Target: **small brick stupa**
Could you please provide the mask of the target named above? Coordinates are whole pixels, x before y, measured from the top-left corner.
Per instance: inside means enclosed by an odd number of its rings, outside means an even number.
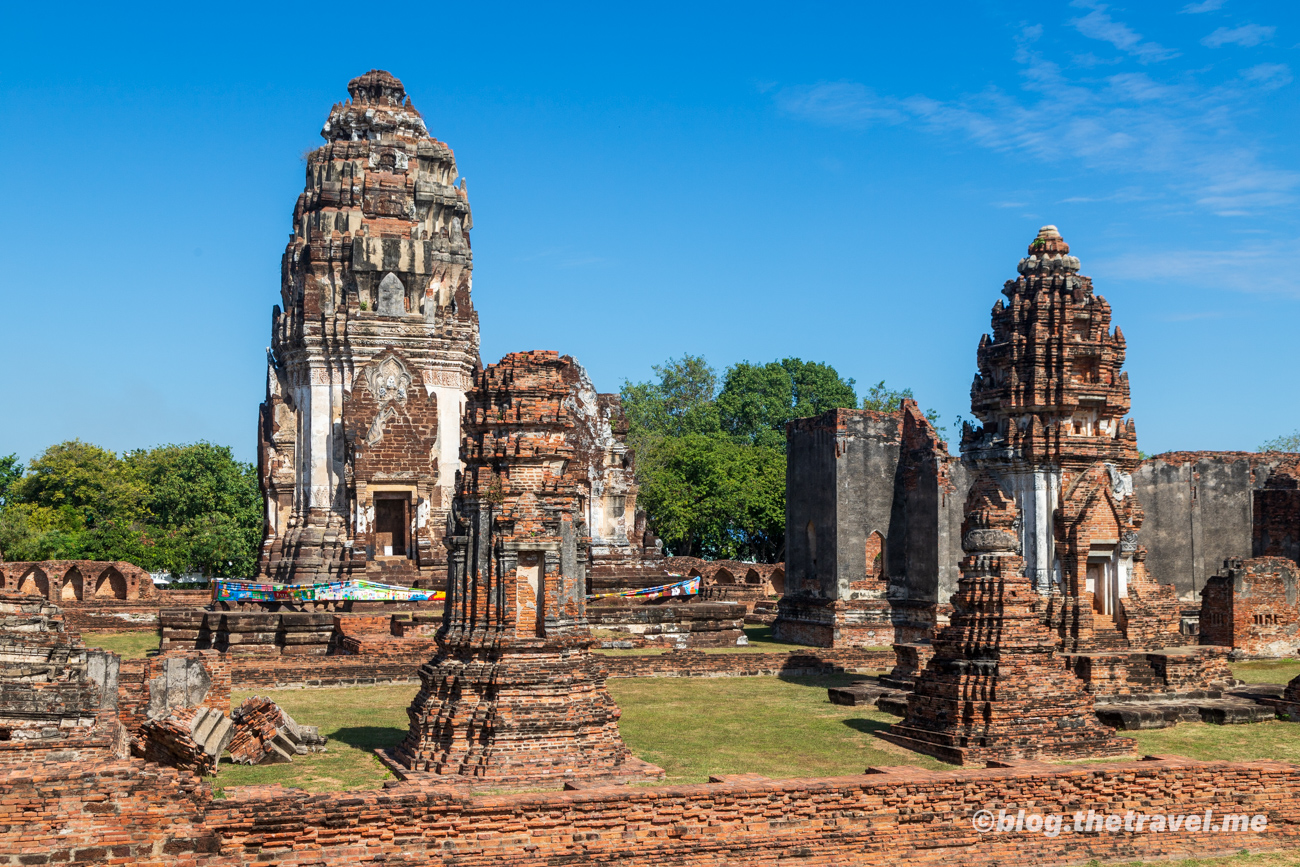
[[[966,764],[997,759],[1070,759],[1133,754],[1135,741],[1114,736],[1114,729],[1101,725],[1095,716],[1093,700],[1080,681],[1066,669],[1055,651],[1055,638],[1033,612],[1037,594],[1026,575],[1018,538],[1019,514],[1012,497],[987,473],[973,484],[964,509],[962,574],[950,624],[941,630],[934,643],[934,655],[918,679],[905,719],[879,735],[885,740],[951,762]]]
[[[573,359],[549,352],[512,353],[482,372],[469,393],[463,423],[462,456],[465,464],[444,540],[449,550],[448,597],[435,657],[420,669],[422,687],[409,709],[410,733],[389,758],[400,777],[438,776],[444,782],[463,782],[477,788],[510,788],[660,778],[664,771],[633,757],[618,732],[619,710],[605,688],[605,671],[589,650],[593,640],[587,625],[585,598],[587,550],[591,540],[584,515],[586,449],[599,439],[590,434],[605,420],[585,372]]]

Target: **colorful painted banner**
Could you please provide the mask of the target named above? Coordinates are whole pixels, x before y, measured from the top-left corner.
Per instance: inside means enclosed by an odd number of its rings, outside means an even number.
[[[445,599],[444,593],[378,583],[362,579],[354,579],[349,581],[291,585],[234,581],[214,581],[214,599],[218,601],[281,601],[296,602],[353,600],[358,601],[439,601]]]
[[[641,597],[654,599],[666,596],[684,596],[698,594],[700,590],[701,580],[700,576],[696,576],[674,584],[617,593],[587,595],[588,600],[613,597]]]

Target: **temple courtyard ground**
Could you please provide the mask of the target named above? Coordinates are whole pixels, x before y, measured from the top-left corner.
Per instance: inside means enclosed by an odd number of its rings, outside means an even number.
[[[858,675],[834,675],[821,677],[611,678],[607,686],[623,712],[619,730],[636,756],[666,769],[666,783],[703,783],[713,774],[757,773],[774,778],[830,776],[861,773],[868,765],[915,765],[935,770],[950,766],[889,744],[872,735],[898,719],[877,710],[831,705],[825,688],[853,682]],[[316,725],[329,740],[328,752],[297,757],[291,764],[250,767],[224,764],[212,782],[218,794],[227,786],[274,783],[316,792],[379,788],[390,775],[374,756],[374,749],[396,745],[408,731],[406,710],[417,687],[408,684],[311,689],[237,690],[231,695],[235,704],[254,694],[268,695],[300,722]],[[1168,729],[1124,733],[1137,739],[1142,754],[1177,755],[1206,760],[1276,759],[1300,764],[1300,743],[1295,723],[1276,721],[1235,727],[1188,722]],[[1232,666],[1236,677],[1250,683],[1283,683],[1300,674],[1300,659],[1243,662]],[[87,643],[137,658],[157,649],[157,635],[138,633],[86,633]],[[767,627],[748,627],[751,646],[756,652],[794,648],[772,641]],[[1254,856],[1274,859],[1240,863],[1300,865],[1300,860],[1277,860],[1280,856]],[[1202,862],[1208,864],[1232,864],[1232,859]],[[739,647],[714,652],[745,652]],[[620,655],[639,651],[613,651]]]

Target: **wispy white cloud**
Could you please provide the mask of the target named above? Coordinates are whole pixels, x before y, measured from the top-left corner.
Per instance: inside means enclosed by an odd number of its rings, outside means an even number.
[[[1250,241],[1235,248],[1205,249],[1188,248],[1184,249],[1154,247],[1108,260],[1093,261],[1094,270],[1103,270],[1110,276],[1163,284],[1171,284],[1218,289],[1226,288],[1244,292],[1276,294],[1300,299],[1300,279],[1295,278],[1294,263],[1300,252],[1300,238],[1276,242]]]
[[[1253,47],[1271,38],[1276,31],[1276,27],[1251,24],[1246,24],[1233,28],[1219,27],[1200,41],[1207,47],[1216,48],[1231,44],[1239,45],[1243,47]]]
[[[1215,11],[1221,8],[1224,4],[1226,0],[1202,0],[1202,2],[1197,2],[1191,3],[1183,7],[1180,11],[1181,14],[1200,14]]]
[[[881,99],[870,89],[857,82],[833,82],[809,86],[798,86],[781,89],[776,95],[776,102],[781,109],[791,114],[833,125],[856,127],[863,127],[876,123],[894,124],[905,120],[904,115],[890,101]]]
[[[1241,75],[1243,79],[1254,83],[1266,89],[1276,89],[1292,82],[1293,76],[1288,66],[1280,63],[1262,63],[1255,66],[1242,70]]]
[[[1022,25],[1014,36],[1023,87],[1016,93],[993,87],[955,99],[942,100],[923,94],[892,97],[855,82],[834,82],[783,88],[776,92],[777,105],[788,114],[816,122],[847,127],[862,127],[874,124],[908,124],[938,135],[953,136],[992,151],[1023,154],[1039,161],[1110,174],[1126,200],[1161,204],[1167,209],[1194,209],[1232,216],[1294,205],[1300,188],[1300,172],[1268,165],[1257,137],[1242,132],[1238,121],[1258,104],[1257,89],[1279,87],[1291,81],[1291,70],[1284,64],[1261,64],[1242,71],[1235,80],[1212,86],[1198,84],[1195,76],[1181,70],[1161,80],[1146,72],[1121,72],[1101,78],[1069,73],[1035,49],[1042,27]],[[1119,43],[1142,44],[1129,27]],[[1113,193],[1102,191],[1099,199],[1118,201]],[[1089,14],[1105,12],[1105,7],[1093,5]]]
[[[1136,58],[1143,63],[1163,61],[1178,56],[1178,52],[1164,47],[1155,42],[1143,41],[1141,36],[1124,23],[1116,21],[1106,12],[1107,6],[1085,2],[1078,2],[1074,4],[1092,9],[1088,14],[1080,18],[1069,21],[1082,36],[1110,43],[1116,48]]]

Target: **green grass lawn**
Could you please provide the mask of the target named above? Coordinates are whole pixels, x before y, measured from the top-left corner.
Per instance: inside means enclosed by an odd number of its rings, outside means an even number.
[[[836,776],[861,773],[866,766],[910,764],[936,770],[952,767],[883,742],[871,734],[898,719],[874,710],[830,705],[825,688],[855,680],[851,674],[822,677],[662,678],[621,678],[608,680],[608,688],[623,712],[619,730],[636,756],[665,768],[668,783],[703,783],[711,774],[756,773],[775,778]],[[412,684],[299,690],[258,690],[278,702],[299,722],[318,726],[329,741],[327,753],[295,757],[293,764],[253,767],[224,764],[215,782],[218,787],[276,782],[313,791],[378,788],[389,775],[373,756],[374,748],[397,745],[407,731],[406,709],[417,690]],[[1138,754],[1179,755],[1202,760],[1276,759],[1300,763],[1300,724],[1279,721],[1242,726],[1185,723],[1169,729],[1124,733],[1138,741]],[[237,690],[231,698],[236,703],[255,693]]]
[[[82,637],[88,646],[113,652],[125,659],[134,659],[143,658],[151,652],[158,650],[160,643],[160,636],[155,632],[89,632],[82,632]]]
[[[1280,853],[1242,854],[1204,859],[1173,860],[1154,862],[1127,862],[1123,864],[1110,863],[1108,867],[1145,867],[1158,864],[1162,867],[1300,867],[1300,852],[1278,852]],[[1101,862],[1091,861],[1086,867],[1100,867]]]
[[[414,684],[335,688],[238,691],[232,692],[232,705],[236,706],[253,694],[271,697],[299,723],[318,726],[320,733],[328,738],[327,752],[296,756],[290,764],[259,766],[234,765],[226,758],[213,782],[216,790],[229,786],[278,783],[315,792],[379,788],[391,775],[379,762],[373,752],[376,748],[394,746],[405,736],[409,725],[405,710],[419,689]]]

